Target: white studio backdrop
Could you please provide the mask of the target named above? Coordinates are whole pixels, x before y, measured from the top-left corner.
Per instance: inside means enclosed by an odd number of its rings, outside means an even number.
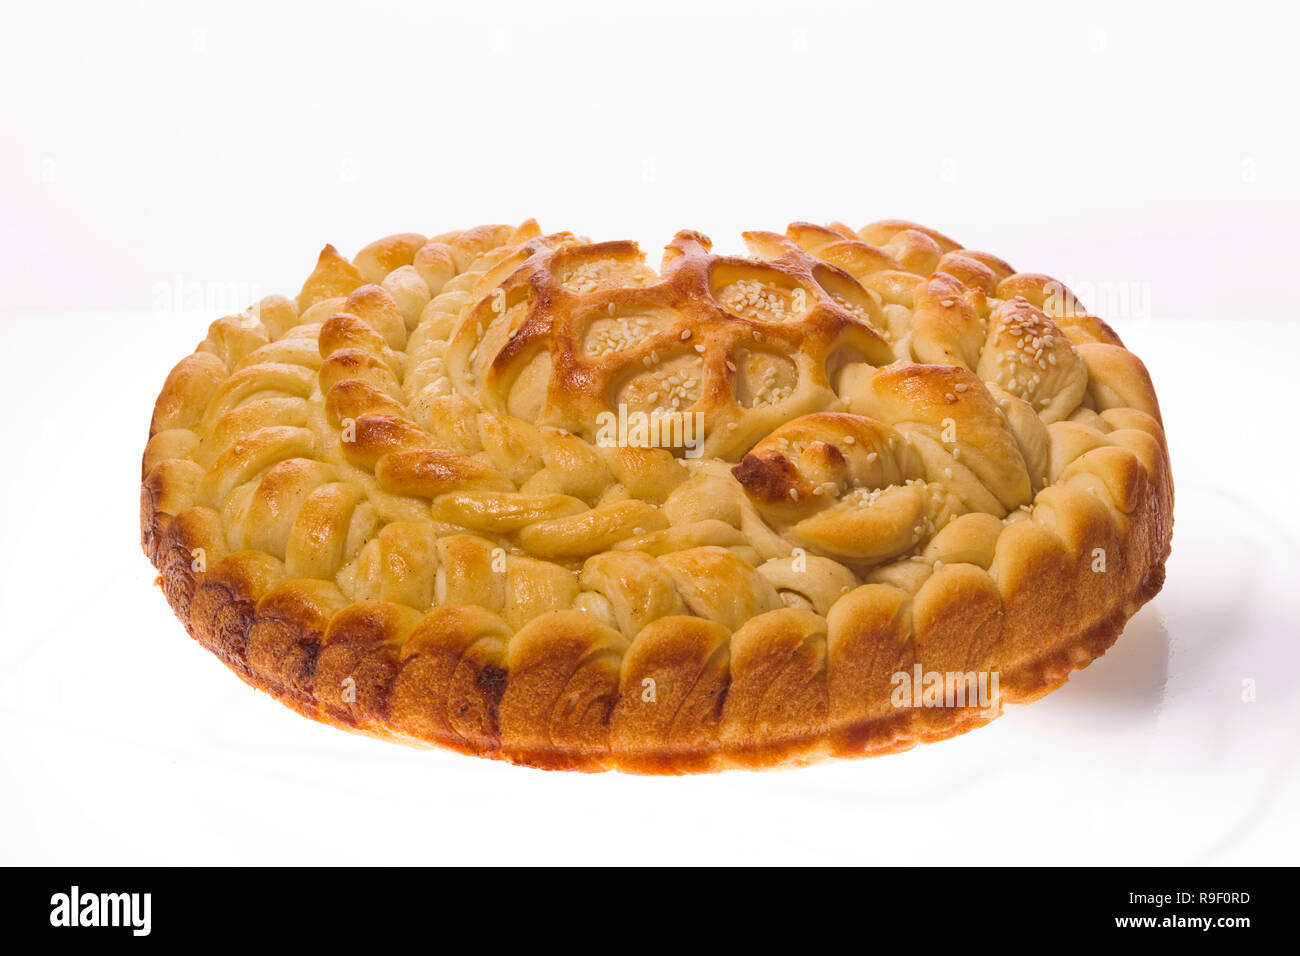
[[[0,604],[0,863],[486,862],[1258,863],[1295,858],[1300,701],[1300,519],[1286,503],[1295,469],[1293,357],[1300,351],[1300,285],[1294,278],[1300,200],[1294,22],[1283,5],[887,5],[858,3],[238,4],[209,7],[18,3],[5,6],[6,55],[0,59],[0,318],[10,346],[0,389],[7,415]],[[791,220],[911,218],[1069,284],[1149,365],[1164,407],[1179,496],[1168,585],[1109,654],[1054,695],[970,735],[899,756],[776,773],[672,779],[547,774],[370,741],[307,722],[247,688],[182,634],[136,545],[139,466],[151,403],[167,370],[202,338],[208,322],[271,292],[295,293],[327,240],[349,255],[373,237],[532,217],[548,230],[639,240],[652,258],[678,228],[696,228],[734,252],[745,229],[781,230]],[[401,829],[402,839],[373,842],[371,820]]]

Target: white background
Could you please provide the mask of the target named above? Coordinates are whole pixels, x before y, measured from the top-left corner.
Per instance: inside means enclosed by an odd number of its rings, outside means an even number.
[[[1282,4],[1073,6],[695,3],[277,4],[7,4],[0,74],[0,316],[7,345],[0,388],[5,413],[0,613],[0,863],[479,862],[887,863],[892,864],[1283,862],[1299,851],[1300,518],[1293,505],[1300,314],[1296,24],[1278,19]],[[139,460],[153,398],[167,370],[201,338],[208,322],[269,292],[295,293],[325,240],[349,254],[374,237],[531,217],[547,228],[661,246],[678,228],[698,228],[734,252],[743,228],[781,229],[790,220],[911,218],[1071,285],[1148,363],[1162,400],[1177,479],[1177,521],[1168,584],[1108,655],[1056,693],[971,735],[892,757],[783,772],[672,779],[550,774],[359,738],[303,720],[241,683],[183,635],[137,546]]]

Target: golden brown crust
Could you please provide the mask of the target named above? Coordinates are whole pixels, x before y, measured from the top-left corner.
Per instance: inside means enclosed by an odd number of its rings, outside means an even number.
[[[171,606],[193,636],[243,678],[307,716],[356,731],[549,769],[682,773],[887,753],[961,733],[1055,688],[1106,650],[1135,611],[1161,589],[1172,530],[1173,487],[1158,404],[1146,370],[1101,320],[1083,313],[1067,289],[913,224],[890,220],[861,229],[794,223],[785,234],[748,233],[756,261],[712,256],[704,236],[682,232],[669,247],[662,279],[643,267],[635,245],[541,236],[533,223],[425,237],[407,233],[370,244],[350,263],[328,246],[296,302],[276,298],[213,326],[208,338],[166,378],[142,464],[141,539]],[[695,467],[662,449],[600,447],[591,424],[616,398],[642,400],[635,377],[686,341],[676,371],[701,380],[674,408],[703,412],[717,430],[704,450],[721,468]],[[997,674],[1001,693],[985,708],[898,702],[897,674]],[[754,342],[763,344],[766,405],[744,381]],[[771,374],[789,356],[797,375],[774,393]],[[647,328],[604,320],[645,315]]]

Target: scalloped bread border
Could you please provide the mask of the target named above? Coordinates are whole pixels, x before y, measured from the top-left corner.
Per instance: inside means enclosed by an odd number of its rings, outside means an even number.
[[[1070,675],[1104,654],[1120,635],[1126,623],[1163,586],[1172,530],[1172,486],[1165,468],[1159,493],[1146,495],[1138,519],[1149,533],[1126,536],[1158,546],[1157,556],[1137,578],[1136,586],[1107,613],[1000,673],[1001,699],[990,713],[971,708],[898,708],[834,722],[809,714],[774,726],[769,720],[758,735],[718,733],[717,738],[680,743],[635,738],[610,746],[610,719],[619,701],[637,701],[641,691],[640,681],[607,682],[602,721],[606,738],[556,744],[502,731],[499,710],[510,672],[484,665],[459,686],[478,684],[481,701],[493,701],[479,717],[491,726],[480,737],[454,732],[413,733],[393,722],[390,705],[397,672],[420,656],[417,652],[392,663],[385,700],[375,701],[361,693],[351,705],[322,701],[313,691],[325,627],[261,599],[255,584],[238,574],[206,572],[199,588],[189,562],[198,538],[154,506],[159,489],[142,488],[142,547],[160,573],[158,580],[173,610],[191,635],[245,681],[306,717],[350,731],[422,748],[435,746],[530,767],[591,772],[610,770],[655,774],[710,772],[731,768],[760,769],[805,765],[829,757],[863,757],[895,753],[967,732],[1001,715],[1001,702],[1028,703],[1063,685]],[[249,642],[255,628],[274,632],[280,641],[279,676],[249,662]],[[728,687],[724,673],[714,700],[714,720],[703,723],[718,731]],[[573,672],[551,682],[548,704],[553,710],[572,682]],[[383,648],[382,624],[368,645]],[[383,695],[385,677],[367,687]],[[446,704],[432,699],[424,702],[435,709]],[[826,674],[824,654],[820,674]]]

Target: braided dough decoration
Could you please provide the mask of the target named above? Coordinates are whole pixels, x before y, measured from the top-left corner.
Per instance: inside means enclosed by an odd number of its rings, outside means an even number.
[[[1160,589],[1171,540],[1173,489],[1160,412],[1144,365],[1061,285],[911,223],[791,225],[785,233],[746,233],[751,258],[719,257],[700,233],[678,233],[656,274],[633,242],[593,243],[567,233],[544,235],[533,221],[436,235],[397,234],[368,245],[350,262],[328,245],[295,300],[276,296],[213,323],[205,340],[170,373],[157,400],[143,461],[142,542],[171,605],[190,633],[246,680],[308,716],[362,732],[548,768],[675,773],[890,752],[966,730],[1054,688],[1111,646],[1128,618]],[[898,705],[895,674],[995,672],[1000,693],[989,707]]]

